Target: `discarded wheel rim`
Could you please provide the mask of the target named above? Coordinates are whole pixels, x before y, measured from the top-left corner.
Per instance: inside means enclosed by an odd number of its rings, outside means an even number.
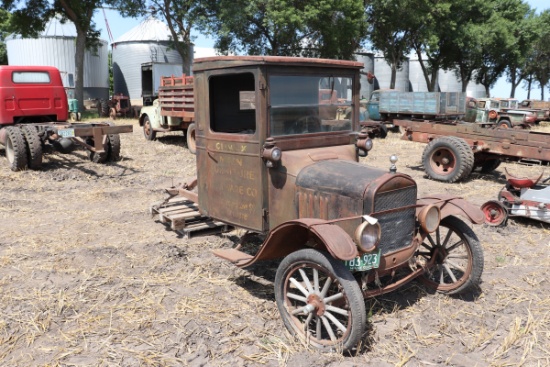
[[[499,226],[503,224],[506,220],[508,215],[507,216],[507,211],[503,204],[498,201],[492,200],[485,203],[481,206],[481,210],[483,211],[485,219],[485,223],[491,226]]]

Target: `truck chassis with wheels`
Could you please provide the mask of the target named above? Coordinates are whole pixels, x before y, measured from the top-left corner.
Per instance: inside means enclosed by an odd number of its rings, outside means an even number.
[[[461,198],[438,194],[417,198],[417,183],[408,175],[396,171],[396,157],[390,157],[390,170],[382,170],[359,163],[359,156],[367,156],[373,144],[366,131],[356,132],[359,125],[359,74],[364,64],[352,61],[303,58],[247,56],[225,56],[194,60],[197,137],[197,177],[180,186],[167,189],[171,197],[151,208],[161,222],[183,229],[196,225],[195,218],[204,216],[204,227],[212,228],[218,222],[244,229],[265,239],[260,246],[227,247],[214,250],[214,254],[243,269],[266,260],[281,259],[274,281],[276,303],[286,329],[304,343],[322,350],[342,351],[356,349],[363,341],[367,317],[364,299],[394,291],[415,278],[432,290],[450,294],[466,292],[479,285],[483,269],[483,249],[473,230],[459,216],[472,223],[481,223],[484,215],[479,208]],[[320,98],[328,88],[329,99]],[[349,108],[351,113],[338,117]]]
[[[132,125],[115,126],[108,122],[90,123],[68,123],[69,113],[68,99],[58,69],[50,66],[0,66],[0,144],[4,145],[10,168],[14,171],[28,169],[39,169],[42,164],[42,156],[44,152],[55,150],[61,153],[68,153],[79,147],[88,150],[90,159],[95,162],[100,163],[118,159],[120,155],[120,140],[119,133],[132,132]],[[77,111],[76,100],[71,100],[72,110]]]
[[[62,153],[69,153],[79,148],[87,150],[89,159],[96,163],[102,163],[119,160],[120,156],[120,133],[132,132],[133,128],[131,125],[116,126],[109,122],[83,123],[74,123],[53,122],[49,123],[30,123],[10,125],[0,129],[0,141],[5,147],[6,154],[11,170],[16,171],[24,170],[28,168],[36,170],[41,168],[43,153],[55,151]]]
[[[422,163],[427,174],[432,179],[451,183],[466,179],[475,168],[480,168],[482,172],[491,172],[499,166],[502,160],[527,162],[526,163],[546,164],[550,163],[550,134],[522,129],[489,128],[474,124],[452,121],[427,121],[397,120],[393,122],[403,130],[402,140],[414,141],[428,144],[423,152]]]

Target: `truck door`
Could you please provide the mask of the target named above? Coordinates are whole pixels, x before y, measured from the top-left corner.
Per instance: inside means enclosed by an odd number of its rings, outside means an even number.
[[[257,101],[256,90],[258,86],[258,72],[254,69],[249,71],[243,70],[229,74],[212,75],[203,83],[208,83],[207,110],[205,121],[199,121],[198,132],[197,162],[199,199],[199,207],[213,218],[245,228],[261,232],[266,228],[265,169],[261,157],[259,117],[260,111]],[[199,141],[204,135],[204,144]],[[196,102],[204,104],[204,99]]]
[[[368,115],[370,119],[376,121],[380,121],[381,117],[379,111],[379,99],[380,97],[379,92],[375,91],[376,92],[373,92],[369,101],[367,104],[367,109]]]

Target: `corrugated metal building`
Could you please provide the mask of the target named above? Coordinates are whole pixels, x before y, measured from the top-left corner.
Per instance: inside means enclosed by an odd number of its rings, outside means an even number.
[[[130,97],[132,105],[142,105],[141,70],[141,64],[151,62],[167,63],[174,64],[182,64],[182,72],[189,75],[193,56],[193,50],[191,50],[189,60],[183,61],[179,53],[171,46],[170,41],[171,36],[167,25],[153,16],[149,16],[144,21],[121,36],[113,42],[112,47],[113,78],[114,80],[114,93],[117,94],[121,93]]]
[[[75,63],[76,44],[75,46],[76,29],[73,23],[69,21],[61,24],[61,16],[56,16],[48,22],[44,31],[40,33],[39,38],[23,38],[19,35],[12,34],[6,38],[8,65],[54,66],[60,70],[64,85],[68,90],[69,98],[74,91],[75,74],[76,70]],[[88,49],[85,54],[84,69],[84,99],[108,98],[109,90],[108,51],[108,45],[106,41],[100,39],[100,45],[96,52]]]

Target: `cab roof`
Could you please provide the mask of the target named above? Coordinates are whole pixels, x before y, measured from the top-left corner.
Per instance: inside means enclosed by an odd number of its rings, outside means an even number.
[[[212,57],[194,59],[193,72],[243,66],[258,66],[262,65],[283,66],[299,66],[322,67],[344,68],[353,69],[362,69],[365,64],[355,61],[327,59],[294,57],[272,56],[216,56]]]

